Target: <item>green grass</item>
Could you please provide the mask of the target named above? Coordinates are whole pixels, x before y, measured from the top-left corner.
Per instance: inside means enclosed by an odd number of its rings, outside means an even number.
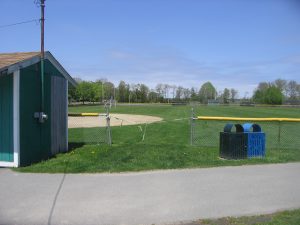
[[[299,225],[300,223],[300,211],[299,209],[297,210],[285,211],[272,214],[262,215],[258,216],[238,217],[239,218],[233,217],[227,217],[218,219],[210,220],[201,220],[190,223],[188,224],[191,225]]]
[[[125,106],[120,105],[116,109],[112,108],[111,113],[118,113],[137,114],[159,116],[163,118],[165,122],[148,124],[145,138],[142,142],[142,133],[137,125],[132,126],[112,127],[113,146],[90,144],[83,143],[83,134],[90,137],[99,134],[101,128],[85,128],[69,129],[69,140],[71,149],[68,153],[56,155],[54,158],[27,167],[15,169],[24,172],[34,172],[57,173],[61,172],[74,173],[82,173],[135,171],[164,169],[187,168],[206,167],[253,164],[270,163],[279,163],[296,161],[300,161],[300,148],[284,150],[280,149],[267,149],[267,157],[263,159],[233,160],[222,160],[218,158],[218,144],[216,140],[215,146],[207,147],[198,147],[190,145],[190,127],[188,119],[180,120],[174,120],[180,118],[188,118],[190,115],[190,107],[186,106],[155,105]],[[300,110],[296,108],[269,108],[218,106],[202,107],[196,109],[197,115],[216,116],[269,117],[300,117]],[[70,107],[69,112],[99,112],[103,113],[103,106],[82,106],[78,107]]]
[[[300,118],[300,108],[261,107],[251,107],[229,106],[197,106],[193,108],[198,116],[222,116],[245,117],[285,117]],[[111,113],[116,113],[137,114],[159,116],[165,119],[173,119],[190,116],[192,106],[173,106],[165,104],[151,104],[147,105],[143,104],[144,105],[118,105],[117,108],[112,107]],[[75,113],[84,112],[97,112],[102,113],[105,111],[103,106],[96,105],[94,106],[83,106],[69,107],[69,112]]]

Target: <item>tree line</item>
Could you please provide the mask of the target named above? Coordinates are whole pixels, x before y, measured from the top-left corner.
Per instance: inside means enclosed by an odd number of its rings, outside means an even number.
[[[182,86],[172,85],[160,83],[156,85],[154,89],[149,88],[146,84],[139,83],[137,84],[130,84],[121,80],[117,86],[105,79],[101,79],[94,81],[85,81],[78,78],[75,78],[78,84],[76,87],[69,87],[69,101],[74,102],[82,102],[83,104],[87,102],[101,102],[112,99],[124,103],[163,103],[182,102],[197,101],[205,104],[206,103],[211,100],[219,100],[223,103],[233,102],[237,97],[238,92],[234,89],[229,89],[225,88],[224,90],[218,93],[211,82],[206,82],[198,89],[194,87],[190,88],[186,88]]]
[[[178,85],[172,85],[160,83],[156,85],[154,89],[149,88],[146,84],[139,83],[137,84],[130,84],[122,81],[116,86],[111,82],[105,79],[101,79],[94,81],[85,81],[78,78],[75,78],[78,84],[76,87],[69,87],[69,100],[72,102],[82,102],[83,104],[86,102],[101,102],[112,99],[122,103],[177,103],[194,101],[206,104],[212,102],[226,104],[236,102],[239,98],[237,89],[231,88],[224,88],[224,90],[218,91],[209,80],[198,88],[194,87],[188,88]],[[285,101],[290,100],[299,100],[300,96],[300,85],[295,81],[290,81],[278,79],[273,82],[261,82],[255,90],[253,96],[246,100],[248,101],[252,101],[256,103],[271,104],[281,104]]]
[[[260,82],[254,92],[253,96],[253,100],[255,103],[268,104],[277,104],[279,105],[284,103],[289,104],[299,104],[300,102],[300,84],[293,80],[287,81],[289,80],[280,79],[278,79],[272,82]]]

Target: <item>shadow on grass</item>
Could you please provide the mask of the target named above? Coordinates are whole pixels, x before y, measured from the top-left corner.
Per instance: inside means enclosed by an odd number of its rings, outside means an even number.
[[[69,142],[68,145],[68,151],[72,151],[73,150],[81,147],[85,145],[86,144],[88,143],[80,142]]]

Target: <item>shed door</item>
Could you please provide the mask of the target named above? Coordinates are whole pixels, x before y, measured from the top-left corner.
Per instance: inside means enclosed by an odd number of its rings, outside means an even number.
[[[51,78],[51,151],[53,155],[59,152],[63,152],[67,151],[67,94],[67,81],[65,78],[53,76]]]
[[[0,161],[13,162],[13,76],[11,75],[4,75],[6,76],[1,75],[0,78]]]

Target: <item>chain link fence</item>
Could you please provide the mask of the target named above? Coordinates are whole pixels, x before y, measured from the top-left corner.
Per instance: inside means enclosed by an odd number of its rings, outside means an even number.
[[[91,144],[105,144],[112,145],[112,139],[110,121],[110,117],[108,108],[104,108],[106,109],[106,113],[102,114],[94,113],[75,113],[69,114],[68,119],[69,143],[70,145]]]
[[[242,124],[248,123],[259,124],[266,136],[266,147],[267,157],[275,153],[281,157],[294,151],[300,152],[300,121],[277,121],[273,118],[274,121],[257,121],[254,119],[249,118],[249,120],[239,120],[227,118],[223,120],[217,119],[210,119],[208,120],[200,117],[196,117],[194,113],[192,113],[190,124],[190,141],[192,146],[211,147],[215,148],[219,148],[220,140],[220,132],[223,132],[225,125],[229,123],[234,124]]]

